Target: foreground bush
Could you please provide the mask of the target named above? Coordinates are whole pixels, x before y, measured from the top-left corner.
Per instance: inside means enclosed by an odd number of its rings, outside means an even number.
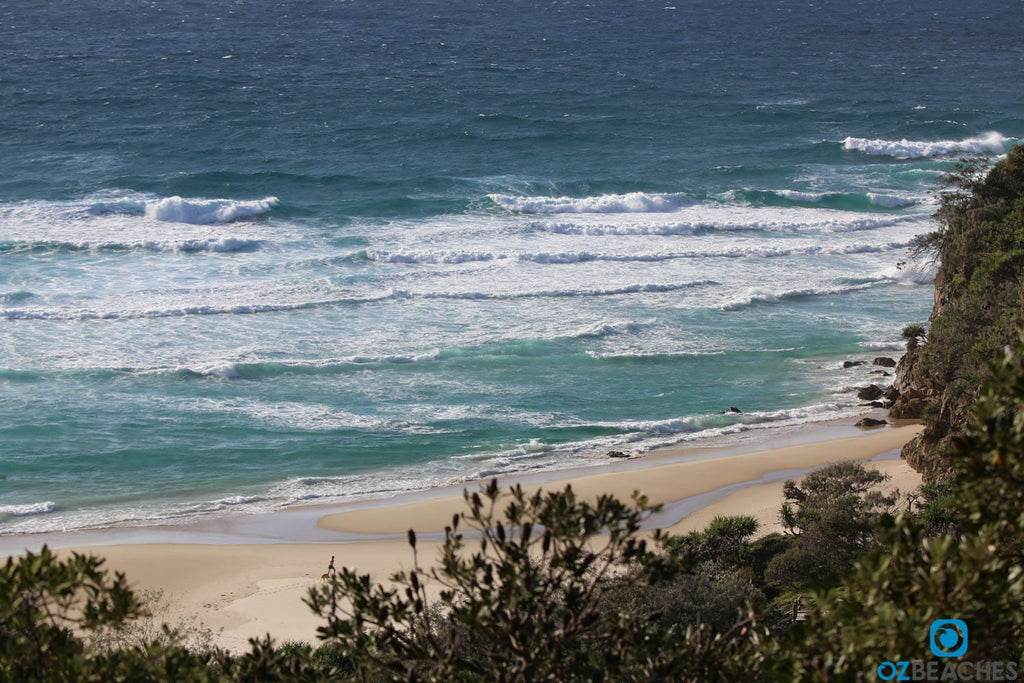
[[[766,635],[749,611],[740,618],[733,614],[730,628],[718,631],[707,625],[666,624],[659,610],[609,608],[630,603],[621,599],[630,589],[667,587],[689,569],[672,555],[651,549],[637,533],[650,508],[642,497],[632,508],[610,496],[602,496],[593,503],[578,500],[571,489],[527,495],[518,486],[503,495],[494,481],[482,493],[466,494],[469,512],[456,516],[447,530],[437,567],[424,571],[417,562],[413,570],[393,575],[391,587],[373,583],[369,576],[343,569],[332,584],[311,590],[308,604],[326,620],[320,636],[339,645],[356,663],[359,676],[386,675],[392,679],[521,681],[678,680],[736,680],[751,669],[747,656],[756,656],[756,643]],[[415,550],[416,538],[410,531],[410,544]]]
[[[951,660],[1003,662],[1024,671],[1024,491],[1024,346],[1017,346],[991,367],[992,378],[983,385],[966,437],[957,442],[957,469],[950,485],[954,508],[955,530],[931,536],[922,520],[904,513],[879,531],[883,546],[861,558],[839,588],[818,592],[816,608],[805,623],[771,644],[775,652],[767,654],[770,674],[795,680],[831,680],[869,676],[882,661],[930,660],[929,627],[936,619],[961,619],[968,625],[970,636],[966,656]]]

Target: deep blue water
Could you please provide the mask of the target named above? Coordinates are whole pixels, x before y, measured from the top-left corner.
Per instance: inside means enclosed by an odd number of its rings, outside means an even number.
[[[936,179],[963,154],[999,155],[1024,136],[1024,13],[1019,2],[629,2],[125,2],[12,0],[0,9],[0,533],[141,523],[386,493],[493,474],[599,463],[610,448],[643,452],[660,445],[856,413],[849,387],[876,379],[864,368],[841,371],[841,360],[899,354],[902,326],[926,320],[932,301],[929,265],[897,267],[914,235],[930,230]]]

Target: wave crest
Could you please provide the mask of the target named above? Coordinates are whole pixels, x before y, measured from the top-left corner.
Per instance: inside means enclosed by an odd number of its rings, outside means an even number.
[[[395,298],[487,300],[500,300],[539,297],[589,297],[644,293],[659,293],[672,292],[702,286],[719,284],[711,280],[698,280],[688,282],[663,284],[655,283],[642,284],[640,283],[610,288],[589,288],[509,292],[481,292],[477,291],[455,292],[417,292],[405,290],[395,290]]]
[[[652,213],[673,211],[689,204],[677,196],[636,192],[624,194],[612,194],[581,198],[540,196],[526,197],[501,194],[492,194],[487,197],[497,205],[512,211],[523,213],[552,214],[563,213]]]
[[[9,252],[47,251],[54,252],[103,251],[124,251],[137,250],[159,252],[198,252],[227,253],[249,251],[259,248],[260,240],[231,237],[201,238],[178,240],[161,240],[147,239],[120,241],[83,239],[74,241],[50,240],[18,241],[0,241],[0,253]]]
[[[717,308],[723,311],[735,311],[759,304],[769,303],[778,303],[783,301],[808,297],[829,296],[845,293],[862,289],[886,280],[883,276],[882,277],[847,286],[818,288],[807,288],[795,289],[778,292],[762,288],[749,288],[745,295],[723,304]]]
[[[875,156],[885,156],[901,159],[912,159],[936,157],[962,153],[979,154],[1002,154],[1006,152],[1006,143],[1011,142],[1013,138],[1008,138],[997,132],[989,132],[980,136],[959,140],[917,141],[902,139],[897,141],[891,140],[848,137],[843,140],[844,150],[858,151]]]
[[[280,202],[277,197],[267,197],[262,199],[245,201],[226,199],[188,199],[176,196],[156,199],[126,198],[110,201],[99,201],[92,204],[87,208],[87,212],[92,215],[122,214],[143,216],[152,220],[200,225],[231,222],[240,219],[267,213]]]
[[[0,506],[0,518],[9,517],[31,516],[32,515],[46,514],[54,511],[56,507],[55,503],[50,501],[17,505],[8,505]]]

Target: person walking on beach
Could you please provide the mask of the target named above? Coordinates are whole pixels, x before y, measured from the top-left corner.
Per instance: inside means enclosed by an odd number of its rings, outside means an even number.
[[[327,572],[325,576],[328,575],[332,577],[336,577],[335,558],[332,554],[328,567]]]

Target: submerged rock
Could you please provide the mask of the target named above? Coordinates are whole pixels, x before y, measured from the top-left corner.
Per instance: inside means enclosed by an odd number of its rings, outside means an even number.
[[[885,425],[889,423],[883,419],[882,420],[873,418],[865,417],[855,423],[855,426],[865,428],[875,427]]]
[[[844,361],[843,368],[846,369],[853,367],[861,366],[866,364],[866,361]]]

